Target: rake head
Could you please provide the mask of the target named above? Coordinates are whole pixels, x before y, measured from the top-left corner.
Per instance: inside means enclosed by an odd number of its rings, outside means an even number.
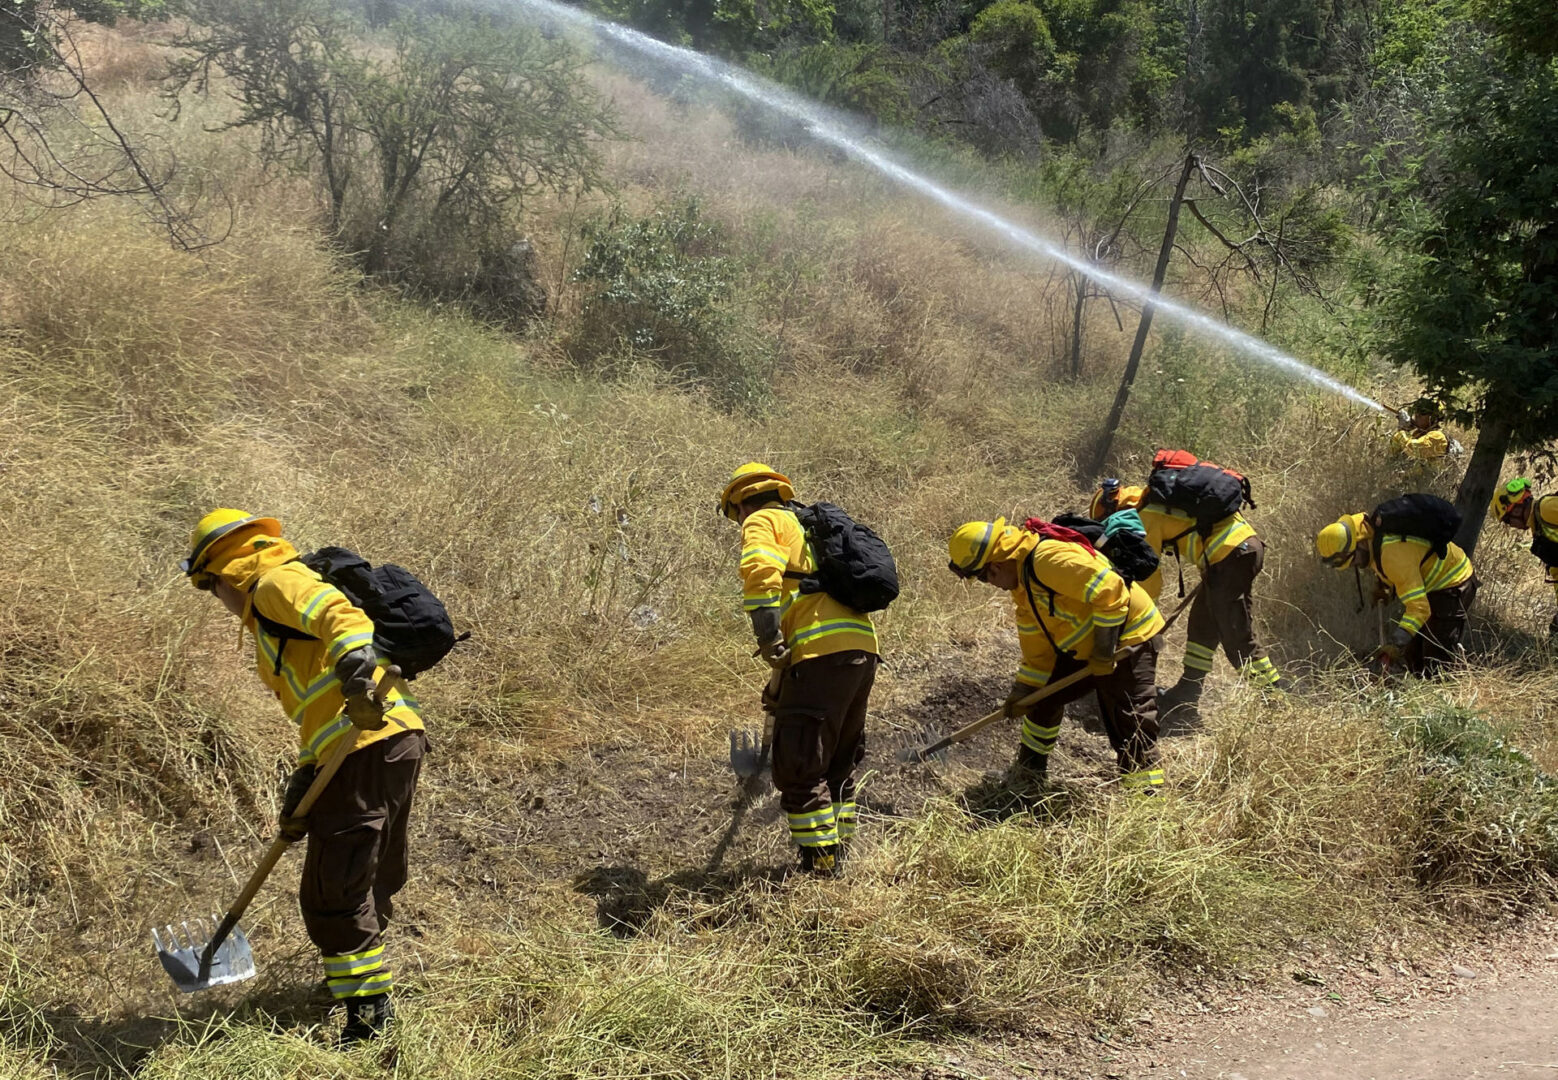
[[[942,740],[942,732],[930,727],[923,727],[915,733],[915,741],[912,745],[904,746],[897,751],[896,758],[900,763],[924,763],[928,762],[943,763],[948,759],[951,747],[945,747],[933,753],[926,753],[925,749]]]
[[[171,924],[151,929],[155,947],[161,964],[181,991],[189,993],[215,986],[238,982],[254,977],[256,970],[250,945],[242,929],[235,925],[207,961],[205,955],[212,936],[222,920],[213,914],[209,923],[203,917],[181,922],[177,928]]]
[[[767,767],[771,747],[761,732],[748,730],[741,731],[733,730],[730,733],[730,764],[734,774],[743,779],[750,779],[756,777]]]

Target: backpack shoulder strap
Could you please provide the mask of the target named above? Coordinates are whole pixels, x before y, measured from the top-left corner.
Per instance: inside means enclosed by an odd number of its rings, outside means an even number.
[[[813,569],[809,571],[793,569],[788,566],[782,573],[783,578],[796,579],[804,579],[815,575],[819,561],[812,541],[811,530],[803,515],[812,510],[813,506],[795,501],[773,504],[792,514],[801,530],[803,543],[802,548],[803,554],[812,565]]]
[[[277,645],[274,672],[278,677],[281,673],[285,648],[288,641],[298,640],[317,641],[317,637],[266,617],[253,602],[253,596],[260,582],[257,580],[250,588],[250,613],[254,618],[258,627],[264,634],[277,640]],[[302,559],[293,559],[288,562],[300,562]]]
[[[1039,626],[1058,661],[1062,654],[1047,626],[1034,597],[1032,586],[1035,582],[1049,593],[1048,609],[1051,615],[1055,614],[1054,603],[1055,591],[1047,587],[1038,577],[1033,564],[1035,551],[1039,545],[1035,544],[1021,564],[1019,575]]]

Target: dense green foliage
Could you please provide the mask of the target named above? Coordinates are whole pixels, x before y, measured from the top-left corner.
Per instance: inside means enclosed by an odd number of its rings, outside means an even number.
[[[688,200],[636,219],[619,209],[583,230],[588,247],[572,279],[586,286],[579,327],[571,341],[571,350],[579,363],[598,372],[621,370],[642,358],[680,382],[707,389],[726,404],[740,408],[758,407],[769,378],[763,350],[743,343],[729,305],[737,279],[734,262],[722,253],[723,239],[719,227],[703,218],[696,200]]]

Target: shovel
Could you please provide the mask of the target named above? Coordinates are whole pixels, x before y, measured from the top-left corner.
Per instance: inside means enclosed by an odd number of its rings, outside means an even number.
[[[181,921],[177,929],[171,923],[151,931],[160,963],[181,991],[189,993],[217,986],[244,981],[257,975],[252,951],[246,935],[237,923],[291,842],[284,836],[276,837],[236,901],[219,921],[213,913],[208,924],[205,918]],[[355,747],[358,730],[353,726],[337,738],[336,745],[295,810],[294,817],[304,818]],[[389,689],[400,676],[399,667],[391,666],[384,670],[375,695],[381,706]],[[216,928],[208,933],[208,925]]]
[[[896,756],[900,762],[919,763],[943,754],[951,746],[966,740],[1007,715],[1005,706],[928,745],[901,749]],[[1019,700],[1013,712],[1024,711],[1039,701],[1074,685],[1089,677],[1092,673],[1085,667],[1052,683]],[[1165,633],[1196,598],[1205,582],[1199,582],[1165,621],[1160,634]],[[1116,664],[1127,655],[1128,650],[1121,650],[1114,655]]]
[[[773,704],[777,700],[785,668],[775,668],[763,697],[766,719],[761,733],[750,730],[730,732],[730,765],[734,773],[745,782],[761,774],[767,765],[771,751],[774,725]]]

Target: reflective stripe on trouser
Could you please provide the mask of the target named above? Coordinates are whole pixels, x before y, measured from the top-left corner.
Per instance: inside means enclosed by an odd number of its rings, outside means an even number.
[[[866,712],[877,660],[873,654],[852,649],[797,662],[786,671],[780,682],[772,752],[772,774],[794,843],[803,847],[816,847],[848,839],[854,830],[855,772],[864,758]]]
[[[1092,676],[1055,695],[1035,703],[1024,716],[1021,744],[1036,753],[1047,754],[1058,734],[1066,704],[1091,692],[1097,693],[1099,709],[1123,776],[1149,770],[1161,772],[1157,748],[1158,720],[1156,689],[1156,660],[1161,641],[1160,635],[1125,650],[1126,654],[1106,677]],[[1057,681],[1085,667],[1085,662],[1065,654],[1056,662],[1053,677]]]
[[[1160,767],[1123,773],[1121,777],[1121,786],[1129,791],[1140,791],[1160,787],[1164,784],[1164,772]]]
[[[1238,671],[1266,656],[1254,636],[1252,591],[1254,582],[1264,564],[1264,543],[1257,537],[1249,537],[1218,562],[1203,568],[1201,590],[1193,602],[1187,618],[1187,642],[1184,665],[1187,673],[1195,670],[1210,671],[1215,648],[1220,645],[1232,666]]]
[[[835,844],[839,840],[834,810],[831,804],[821,810],[799,814],[791,813],[787,814],[791,838],[799,847],[812,847]]]
[[[1270,686],[1279,680],[1280,674],[1269,657],[1261,656],[1247,664],[1240,673],[1258,686]]]
[[[1052,752],[1060,732],[1060,725],[1058,716],[1053,724],[1047,726],[1036,721],[1031,714],[1024,718],[1021,733],[1021,744],[1038,754],[1047,756]]]
[[[1196,672],[1203,675],[1211,671],[1215,656],[1215,646],[1205,645],[1195,641],[1191,640],[1186,643],[1183,665],[1187,673]]]
[[[407,731],[351,752],[308,816],[308,845],[299,885],[300,908],[311,940],[323,953],[326,978],[332,994],[339,999],[358,998],[388,992],[394,979],[385,963],[382,935],[392,916],[392,897],[405,883],[408,866],[407,843],[409,816],[426,740],[422,731]]]
[[[837,835],[840,842],[847,842],[852,839],[856,831],[857,815],[857,805],[853,799],[832,804]]]
[[[360,953],[333,956],[327,954],[323,959],[328,985],[333,997],[339,999],[369,996],[388,992],[392,987],[392,973],[383,963],[384,946],[380,945]]]

